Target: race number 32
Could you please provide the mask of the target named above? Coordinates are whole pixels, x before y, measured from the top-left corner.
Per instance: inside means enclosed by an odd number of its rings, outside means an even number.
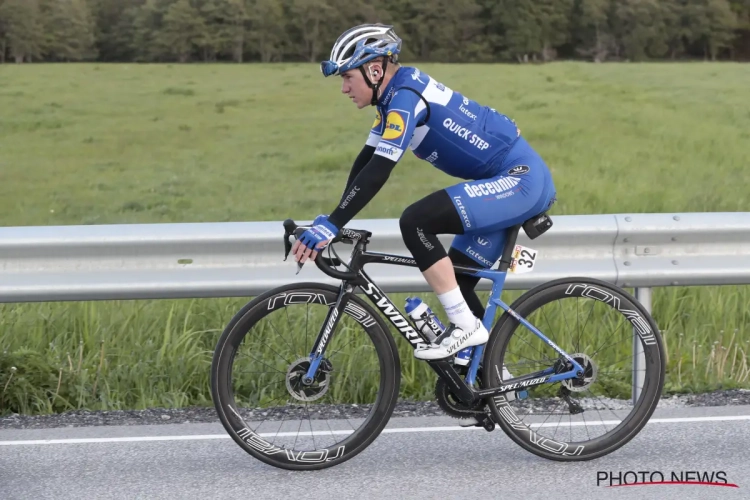
[[[521,245],[516,245],[512,255],[512,262],[510,266],[510,272],[515,273],[527,273],[532,271],[536,263],[538,255],[538,251]]]

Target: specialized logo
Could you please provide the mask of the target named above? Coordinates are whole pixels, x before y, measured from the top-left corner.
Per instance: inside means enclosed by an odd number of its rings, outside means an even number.
[[[447,349],[448,354],[452,354],[455,352],[469,339],[473,332],[466,332],[454,343]]]
[[[374,283],[368,282],[366,287],[361,288],[364,293],[373,299],[373,301],[377,300],[376,305],[386,316],[390,321],[402,334],[410,343],[416,345],[422,342],[421,336],[412,328],[407,320],[401,315],[399,311],[386,297],[382,297],[380,291]]]
[[[384,260],[387,261],[405,264],[410,265],[416,265],[416,261],[413,259],[397,257],[387,256],[383,256]]]
[[[527,165],[519,165],[512,168],[508,171],[508,175],[523,175],[529,172],[531,168]]]
[[[503,193],[510,190],[520,183],[519,179],[508,177],[502,177],[494,181],[473,184],[465,183],[464,187],[464,191],[472,198],[486,195]]]
[[[471,130],[456,123],[450,118],[446,118],[443,122],[443,126],[460,137],[481,150],[489,149],[490,144],[482,139],[474,133],[471,132]]]
[[[324,333],[318,348],[316,351],[317,354],[321,354],[327,343],[334,324],[338,315],[338,311],[335,307],[332,311],[331,316],[325,328]]]
[[[470,229],[471,223],[467,211],[461,200],[461,196],[453,196],[454,200],[463,219],[465,227]]]
[[[420,79],[420,77],[421,73],[420,70],[415,68],[414,72],[412,73],[411,78],[416,81],[418,81],[423,84],[425,83]]]
[[[528,380],[506,385],[500,385],[499,389],[504,391],[509,390],[517,389],[527,387],[531,385],[538,385],[546,382],[551,376],[544,376],[542,377],[536,378]],[[495,367],[496,372],[499,377],[499,370],[496,364]]]

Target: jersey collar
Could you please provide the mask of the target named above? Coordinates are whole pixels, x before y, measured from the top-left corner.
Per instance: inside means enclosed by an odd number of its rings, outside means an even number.
[[[399,73],[405,68],[400,67],[390,80],[387,85],[383,90],[382,94],[378,101],[378,106],[385,107],[389,105],[393,98],[393,95],[395,91],[395,83],[398,77],[399,79]]]

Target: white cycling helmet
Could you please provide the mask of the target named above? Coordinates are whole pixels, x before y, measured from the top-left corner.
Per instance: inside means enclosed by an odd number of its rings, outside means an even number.
[[[329,60],[321,62],[320,66],[322,74],[326,77],[340,74],[351,69],[359,67],[367,83],[373,90],[373,106],[377,101],[377,91],[383,79],[384,74],[377,83],[371,82],[365,73],[363,65],[367,62],[378,57],[385,57],[383,66],[384,72],[388,61],[397,63],[402,41],[395,33],[392,25],[374,24],[364,24],[349,29],[339,36],[332,48]]]

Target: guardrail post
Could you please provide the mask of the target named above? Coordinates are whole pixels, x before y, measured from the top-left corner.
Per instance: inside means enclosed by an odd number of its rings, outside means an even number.
[[[641,389],[645,381],[645,357],[642,345],[635,328],[633,328],[633,374],[632,397],[634,406],[640,395]],[[643,306],[651,315],[652,299],[652,292],[651,288],[635,288],[635,297]]]

